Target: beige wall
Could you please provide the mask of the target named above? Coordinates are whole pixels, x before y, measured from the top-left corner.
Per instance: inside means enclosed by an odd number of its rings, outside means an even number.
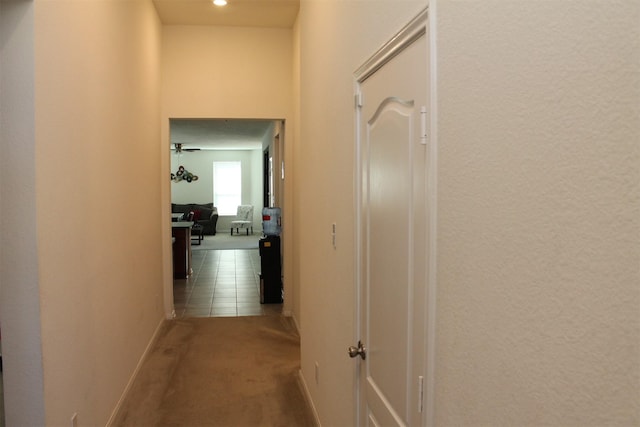
[[[551,425],[586,426],[640,424],[640,186],[640,117],[640,3],[634,1],[603,3],[599,1],[526,3],[495,0],[491,1],[442,1],[438,3],[438,103],[439,111],[437,360],[436,365],[436,415],[437,425]]]
[[[147,1],[56,2],[36,2],[36,166],[38,243],[40,274],[46,419],[48,425],[66,424],[73,412],[78,412],[79,424],[92,425],[104,423],[110,415],[149,340],[162,318],[160,219],[154,212],[160,207],[160,143],[159,114],[160,26],[153,5]]]
[[[639,2],[526,3],[497,1],[431,1],[432,22],[436,24],[437,112],[438,153],[437,248],[437,310],[435,382],[435,425],[637,425],[640,421],[640,276],[639,125],[640,85]],[[352,74],[356,67],[417,12],[420,2],[327,2],[319,0],[302,2],[300,15],[301,99],[301,132],[296,156],[297,212],[301,221],[299,238],[302,324],[302,370],[322,425],[351,425],[353,365],[344,352],[354,340],[353,230],[353,127]],[[329,235],[331,222],[338,224],[338,250],[332,250]],[[318,384],[314,377],[316,361],[320,372]]]
[[[292,31],[288,29],[190,26],[164,26],[162,46],[162,144],[168,148],[163,152],[162,167],[166,176],[170,175],[169,142],[169,118],[241,118],[284,119],[291,126],[293,109],[292,80]],[[172,301],[171,247],[170,228],[166,227],[163,238],[163,250],[165,263],[164,282],[166,301]],[[287,261],[291,248],[285,239],[284,249],[285,255],[284,284],[286,296],[284,310],[291,314],[295,291]],[[163,221],[169,225],[170,201],[170,182],[168,178],[162,188],[162,202],[165,206]],[[289,205],[283,208],[283,223],[284,227],[291,211]],[[285,137],[287,146],[294,144],[293,133]],[[170,314],[172,307],[165,306],[166,313]]]
[[[322,424],[326,426],[347,426],[354,424],[354,360],[347,357],[347,347],[357,341],[355,328],[354,187],[354,72],[373,53],[426,5],[425,1],[409,1],[341,2],[319,0],[302,2],[298,22],[300,34],[300,139],[296,146],[295,169],[296,224],[301,290],[301,333],[302,373]],[[331,239],[332,223],[336,223],[337,247],[333,248]],[[319,377],[317,383],[314,375],[317,362]]]
[[[193,118],[289,118],[292,108],[291,86],[292,72],[292,33],[290,29],[229,27],[184,26],[164,26],[163,30],[162,85],[162,109],[163,119],[180,117]]]
[[[159,216],[152,213],[160,209],[159,84],[160,26],[152,3],[146,0],[134,1],[53,1],[33,3],[33,46],[22,54],[35,59],[26,73],[32,77],[34,107],[30,117],[33,140],[3,136],[2,147],[26,144],[33,152],[10,167],[18,172],[2,182],[3,192],[19,191],[21,195],[12,196],[13,214],[30,222],[8,218],[11,211],[3,211],[3,246],[16,250],[27,243],[34,251],[22,251],[12,264],[12,271],[27,275],[38,292],[26,301],[15,298],[26,291],[13,287],[13,273],[3,273],[3,306],[12,305],[11,310],[22,310],[20,317],[3,322],[3,331],[8,425],[69,425],[71,416],[77,412],[79,425],[105,425],[163,315]],[[40,385],[27,383],[37,353],[15,354],[23,349],[21,341],[41,338],[41,358],[33,372],[41,372]],[[19,324],[36,320],[40,315],[41,337],[36,329],[15,330]],[[3,100],[3,104],[19,105],[28,91]],[[11,33],[22,16],[2,28]],[[3,63],[2,73],[15,68],[15,63]],[[20,204],[20,198],[35,202]],[[144,221],[134,216],[142,212]]]

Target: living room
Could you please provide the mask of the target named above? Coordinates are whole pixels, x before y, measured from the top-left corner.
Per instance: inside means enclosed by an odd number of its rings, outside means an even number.
[[[253,206],[253,234],[261,235],[261,213],[264,202],[264,184],[263,153],[269,151],[278,128],[275,121],[267,120],[209,120],[203,119],[193,120],[171,120],[171,170],[173,177],[171,185],[171,203],[180,205],[193,204],[205,205],[212,202],[217,209],[218,216],[215,228],[216,233],[230,234],[231,222],[235,219],[237,205],[241,204]],[[214,192],[226,191],[223,186],[226,182],[214,183],[214,163],[223,164],[236,163],[240,170],[240,200],[226,205],[215,197]],[[222,126],[228,128],[230,133],[215,131]],[[184,179],[176,175],[185,173],[194,178]],[[205,240],[214,234],[208,229],[205,233]],[[179,150],[175,145],[180,143]]]

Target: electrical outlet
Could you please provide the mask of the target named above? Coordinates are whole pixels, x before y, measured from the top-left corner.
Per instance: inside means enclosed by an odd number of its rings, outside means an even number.
[[[319,384],[319,365],[317,361],[315,363],[315,380],[316,384]]]
[[[71,418],[71,427],[78,427],[78,414],[76,413],[74,413]]]

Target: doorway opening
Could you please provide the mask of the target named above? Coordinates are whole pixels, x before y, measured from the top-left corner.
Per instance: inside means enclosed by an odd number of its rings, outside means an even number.
[[[281,314],[283,304],[262,304],[260,283],[261,263],[259,244],[262,233],[262,208],[276,197],[277,185],[273,185],[273,171],[265,163],[265,153],[274,153],[284,127],[284,120],[262,119],[170,119],[171,207],[173,220],[179,222],[188,219],[203,227],[191,231],[192,235],[182,257],[187,265],[183,274],[173,275],[173,305],[177,317],[191,317],[240,316]],[[251,227],[231,233],[236,214],[235,208],[220,209],[226,196],[224,185],[215,185],[225,179],[214,176],[214,164],[229,164],[238,169],[233,180],[237,198],[231,204],[252,206]],[[172,221],[172,235],[178,226]],[[282,161],[269,156],[269,161]],[[176,249],[174,245],[174,273]],[[264,194],[270,188],[270,196]]]

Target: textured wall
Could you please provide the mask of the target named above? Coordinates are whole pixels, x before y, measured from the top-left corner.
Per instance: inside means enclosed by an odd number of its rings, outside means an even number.
[[[439,1],[438,34],[439,97],[438,300],[436,386],[436,416],[438,425],[638,425],[640,421],[640,206],[639,194],[640,14],[638,1],[530,2],[490,1]]]

